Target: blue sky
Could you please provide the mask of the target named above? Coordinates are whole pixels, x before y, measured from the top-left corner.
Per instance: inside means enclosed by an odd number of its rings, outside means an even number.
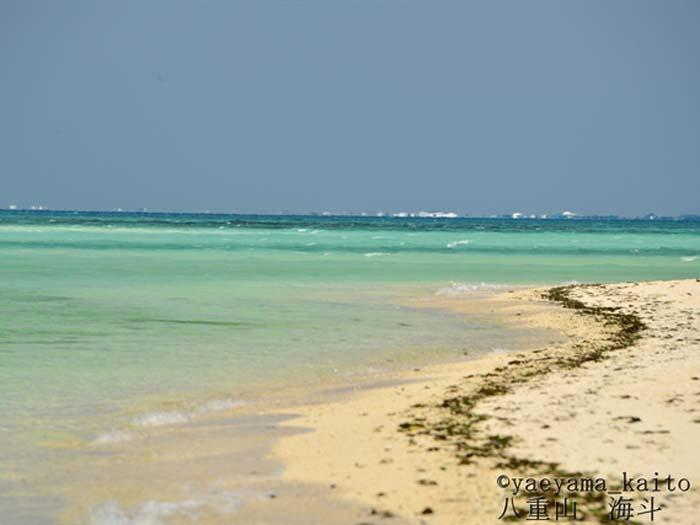
[[[263,2],[150,0],[146,1],[0,1],[0,101],[0,206],[37,204],[55,208],[259,212],[450,210],[474,215],[518,211],[541,213],[570,209],[583,213],[700,213],[700,2],[629,0],[434,2]]]

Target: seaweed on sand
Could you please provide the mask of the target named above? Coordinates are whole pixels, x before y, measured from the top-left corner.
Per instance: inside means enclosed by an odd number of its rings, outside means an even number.
[[[641,333],[646,327],[636,314],[623,312],[616,307],[590,306],[571,296],[577,285],[552,287],[543,294],[543,298],[561,304],[564,308],[576,310],[581,315],[590,316],[608,328],[607,335],[602,341],[573,344],[576,352],[564,354],[560,352],[537,352],[525,358],[512,360],[508,366],[497,368],[483,376],[484,382],[467,394],[451,395],[440,402],[440,417],[429,421],[415,414],[410,420],[400,424],[399,430],[409,436],[412,443],[416,443],[415,438],[421,435],[452,444],[460,464],[467,465],[481,460],[492,461],[495,467],[528,474],[556,478],[582,477],[583,473],[566,472],[554,463],[519,457],[510,450],[514,437],[486,433],[481,426],[489,417],[476,411],[478,404],[488,399],[509,393],[515,385],[522,384],[544,376],[554,371],[577,368],[588,362],[602,361],[611,352],[630,347],[641,337]],[[586,492],[576,497],[585,504],[585,510],[580,513],[583,517],[601,522],[608,522],[606,494],[597,492]],[[453,393],[458,392],[459,388],[448,389]]]

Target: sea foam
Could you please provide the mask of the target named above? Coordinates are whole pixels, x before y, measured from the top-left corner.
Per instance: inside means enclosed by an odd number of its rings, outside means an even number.
[[[466,294],[472,292],[494,290],[501,290],[513,287],[501,284],[481,283],[463,283],[453,282],[450,286],[439,288],[435,293],[436,295],[447,296],[453,296]]]
[[[191,410],[187,411],[180,410],[170,411],[150,412],[132,419],[132,423],[137,426],[144,427],[155,427],[181,424],[189,422],[197,415],[234,409],[246,405],[246,401],[229,398],[210,400],[195,406]]]
[[[109,501],[92,509],[90,519],[90,525],[164,525],[171,522],[170,518],[178,515],[185,516],[189,519],[196,519],[196,515],[207,508],[212,509],[220,513],[231,513],[236,511],[240,504],[241,497],[233,493],[225,492],[220,494],[209,495],[201,499],[189,499],[176,502],[158,501],[152,500],[145,503],[133,512],[129,512],[114,501]]]
[[[188,415],[179,411],[170,411],[168,412],[156,412],[148,413],[133,419],[132,421],[135,425],[145,427],[154,427],[178,424],[187,423],[190,419]]]
[[[107,432],[100,435],[91,443],[94,445],[106,445],[115,443],[119,443],[129,441],[133,438],[132,434],[122,431],[115,431],[111,432]]]
[[[229,410],[243,406],[247,404],[245,401],[232,399],[221,399],[219,400],[211,400],[200,405],[195,410],[196,413],[208,413]]]

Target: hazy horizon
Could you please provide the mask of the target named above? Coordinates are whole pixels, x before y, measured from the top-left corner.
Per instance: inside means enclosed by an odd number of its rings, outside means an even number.
[[[497,212],[485,214],[476,214],[453,209],[399,210],[336,210],[278,211],[258,212],[254,211],[248,212],[213,210],[182,210],[141,208],[136,209],[51,208],[40,206],[20,207],[14,204],[6,207],[0,207],[0,211],[17,212],[100,213],[149,214],[234,215],[267,216],[283,215],[292,216],[337,216],[377,218],[439,218],[443,219],[460,218],[486,219],[491,218],[508,218],[521,220],[600,217],[611,217],[626,219],[646,218],[650,215],[654,218],[675,218],[687,216],[700,216],[699,213],[658,214],[653,212],[635,215],[628,215],[613,213],[598,213],[594,214],[580,213],[569,210],[562,210],[539,213],[519,210],[508,212]],[[562,215],[569,213],[574,214],[569,217]],[[446,215],[455,213],[456,217]]]
[[[0,3],[3,117],[0,121],[0,208],[40,206],[53,209],[130,210],[237,213],[386,212],[449,211],[477,216],[519,213],[550,214],[568,210],[584,215],[700,214],[700,59],[700,3],[685,0],[669,3],[641,0],[559,2],[554,0],[469,2],[289,3],[151,1],[95,2],[72,0],[59,3],[40,1]]]

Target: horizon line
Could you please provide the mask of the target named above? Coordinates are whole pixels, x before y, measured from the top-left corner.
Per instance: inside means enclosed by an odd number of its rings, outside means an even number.
[[[567,211],[550,213],[539,213],[511,212],[474,215],[450,211],[424,210],[416,212],[394,212],[372,211],[361,212],[349,211],[321,211],[295,212],[291,211],[263,212],[212,211],[150,210],[146,208],[130,209],[123,209],[51,208],[40,206],[21,207],[13,205],[4,208],[0,208],[0,212],[71,213],[91,213],[159,215],[215,215],[238,216],[279,216],[302,217],[351,217],[367,219],[494,219],[521,220],[579,220],[583,219],[662,220],[692,218],[700,218],[700,212],[669,215],[658,214],[651,212],[641,215],[621,215],[613,213],[596,213],[590,214]]]

